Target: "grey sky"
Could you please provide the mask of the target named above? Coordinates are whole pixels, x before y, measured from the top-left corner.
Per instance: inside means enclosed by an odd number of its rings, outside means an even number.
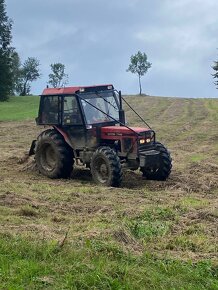
[[[216,89],[211,75],[213,71],[211,67],[213,61],[218,59],[218,0],[212,0],[80,0],[6,0],[8,16],[14,20],[13,31],[13,44],[21,57],[22,61],[29,57],[36,57],[40,60],[42,77],[37,82],[33,83],[32,92],[39,95],[47,83],[51,63],[60,62],[64,63],[69,77],[69,85],[88,85],[106,83],[113,83],[117,89],[121,89],[125,93],[138,94],[138,83],[137,76],[126,72],[129,62],[130,56],[140,50],[146,53],[150,62],[152,62],[152,67],[142,79],[143,92],[152,95],[191,97],[217,97],[218,93]]]

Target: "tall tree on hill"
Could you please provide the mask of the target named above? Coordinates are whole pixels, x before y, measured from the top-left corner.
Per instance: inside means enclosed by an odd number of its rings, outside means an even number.
[[[213,66],[211,67],[214,69],[215,73],[211,75],[213,75],[213,79],[214,77],[216,79],[215,84],[217,87],[218,90],[218,61],[215,61]]]
[[[48,84],[55,88],[60,87],[64,87],[68,82],[68,76],[65,72],[65,65],[61,63],[55,63],[50,65],[51,67],[52,72],[53,73],[49,74],[49,79]]]
[[[29,57],[23,64],[19,70],[19,74],[17,80],[16,88],[16,92],[21,96],[29,95],[31,90],[31,83],[36,80],[40,77],[39,66],[40,65],[39,61],[35,58],[33,57]]]
[[[129,72],[129,71],[134,74],[136,74],[138,75],[139,83],[139,92],[140,96],[142,93],[141,78],[146,72],[147,74],[148,69],[150,68],[152,64],[147,60],[147,56],[146,54],[139,51],[136,54],[131,56],[130,61],[129,68],[128,66],[127,72]]]
[[[11,43],[12,37],[11,32],[12,26],[12,22],[8,17],[6,13],[5,4],[4,0],[0,0],[0,101],[5,101],[8,99],[12,89],[12,82],[11,61],[11,55],[13,51],[13,50],[10,45]]]

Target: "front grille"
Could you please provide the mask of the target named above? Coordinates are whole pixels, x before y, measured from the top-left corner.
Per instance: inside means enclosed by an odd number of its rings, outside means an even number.
[[[128,151],[132,152],[133,148],[132,147],[132,139],[130,138],[124,138],[123,141],[124,147],[124,151],[126,152],[130,152]]]
[[[141,152],[149,150],[154,149],[154,142],[152,141],[153,142],[142,144],[137,145],[139,146],[138,149],[139,147],[139,152]]]

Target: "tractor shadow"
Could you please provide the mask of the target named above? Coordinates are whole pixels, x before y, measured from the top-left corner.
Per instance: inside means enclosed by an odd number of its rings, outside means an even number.
[[[136,171],[130,171],[128,170],[123,172],[123,180],[120,187],[124,189],[126,189],[124,188],[136,190],[144,188],[150,189],[154,190],[154,189],[158,190],[162,190],[166,189],[169,185],[170,184],[166,181],[167,182],[159,181],[150,181],[142,178],[142,174],[140,172]],[[79,168],[81,167],[75,167],[71,176],[72,181],[75,180],[79,182],[92,184],[95,185],[94,180],[93,182],[91,172],[89,169]]]
[[[177,187],[178,182],[178,178],[176,178],[175,173],[171,174],[170,178],[166,181],[153,181],[147,180],[143,178],[141,172],[137,171],[125,170],[123,173],[123,179],[120,187],[124,189],[128,189],[139,190],[146,188],[149,190],[164,190],[170,187]],[[90,169],[82,167],[75,166],[71,175],[70,180],[79,182],[87,184],[87,186],[96,186],[92,178]],[[24,162],[21,158],[18,162],[17,158],[10,158],[9,162],[13,164],[20,164],[20,171],[31,172],[35,174],[38,173],[37,166],[36,168],[35,160],[30,158],[27,161],[25,158]]]
[[[147,180],[143,178],[141,173],[137,171],[133,171],[127,170],[125,172],[124,170],[123,176],[122,187],[130,189],[139,189],[145,187],[146,185]]]
[[[90,170],[83,167],[79,168],[81,167],[75,167],[73,170],[72,174],[71,175],[71,179],[74,180],[80,181],[84,182],[84,181],[92,183],[93,182],[92,179],[91,171]]]

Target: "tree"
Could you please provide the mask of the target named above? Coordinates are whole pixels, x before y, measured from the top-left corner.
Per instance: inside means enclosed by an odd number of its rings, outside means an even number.
[[[138,53],[134,55],[131,56],[130,61],[129,68],[128,66],[127,72],[129,71],[134,74],[137,74],[139,79],[139,91],[140,95],[142,94],[141,79],[141,78],[147,71],[151,66],[152,65],[151,63],[147,61],[147,56],[146,54],[139,51],[138,52]]]
[[[4,0],[0,0],[0,101],[5,101],[8,99],[11,92],[12,86],[12,82],[11,61],[11,54],[13,50],[10,46],[12,38],[11,32],[12,26],[12,22],[8,17],[5,10],[5,5]]]
[[[211,75],[213,75],[213,79],[214,77],[216,79],[215,84],[217,87],[218,90],[218,61],[215,61],[213,66],[212,67],[215,71],[215,73]]]
[[[50,65],[51,67],[52,72],[53,73],[49,74],[49,79],[48,83],[53,87],[55,88],[60,87],[64,87],[68,82],[68,76],[69,75],[65,74],[65,65],[61,63],[55,63]]]
[[[17,52],[15,51],[13,51],[11,56],[11,60],[12,64],[11,63],[12,80],[12,90],[11,94],[15,94],[16,92],[16,88],[18,83],[21,76],[21,63],[20,58]]]
[[[17,79],[16,89],[17,93],[21,96],[24,96],[30,94],[31,88],[31,82],[35,81],[36,80],[40,77],[39,67],[40,63],[39,62],[36,58],[32,57],[29,57],[23,64],[20,69],[19,75]]]

